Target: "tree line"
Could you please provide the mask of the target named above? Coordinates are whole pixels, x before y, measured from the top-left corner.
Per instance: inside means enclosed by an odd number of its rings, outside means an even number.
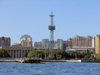
[[[53,58],[52,59],[58,60],[62,60],[65,59],[63,60],[72,59],[82,59],[84,61],[89,60],[87,61],[92,60],[100,60],[100,57],[94,57],[94,56],[93,52],[86,51],[76,52],[67,52],[63,50],[53,50]],[[48,60],[51,58],[49,56],[50,54],[49,50],[33,50],[35,51],[30,51],[27,55],[27,57],[38,58],[40,58]]]
[[[67,52],[63,50],[53,50],[53,52],[52,56],[53,54],[52,59],[57,60],[62,60],[73,59],[77,59],[75,58],[80,59],[82,59],[84,61],[96,60],[100,60],[100,56],[94,56],[94,53],[92,52],[87,51],[75,52],[71,51],[73,52]],[[33,50],[29,52],[28,52],[25,57],[37,58],[41,58],[46,60],[50,60],[51,59],[50,56],[50,51],[48,50]],[[0,58],[3,58],[10,57],[9,53],[4,49],[1,48],[0,51]]]

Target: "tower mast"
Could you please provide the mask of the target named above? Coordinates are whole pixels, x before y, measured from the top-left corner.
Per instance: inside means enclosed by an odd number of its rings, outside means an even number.
[[[55,15],[54,16],[52,11],[50,16],[51,18],[51,24],[49,25],[50,35],[50,40],[49,53],[49,57],[52,58],[53,58],[53,54],[54,44],[54,33],[55,27],[53,23],[53,18]]]

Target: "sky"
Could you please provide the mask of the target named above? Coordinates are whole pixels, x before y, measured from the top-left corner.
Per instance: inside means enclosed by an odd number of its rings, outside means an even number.
[[[61,39],[66,40],[76,35],[84,36],[89,35],[94,37],[96,34],[100,34],[100,0],[0,0],[0,37],[5,36],[5,37],[9,37],[11,38],[11,42],[12,44],[17,43],[19,43],[20,38],[22,35],[26,35],[26,34],[31,36],[33,41],[33,43],[37,41],[37,42],[42,40],[43,39],[49,39],[50,33],[49,29],[48,31],[48,27],[50,24],[50,15],[52,10],[55,16],[54,19],[54,24],[56,27],[56,29],[54,33],[55,40],[57,39]]]

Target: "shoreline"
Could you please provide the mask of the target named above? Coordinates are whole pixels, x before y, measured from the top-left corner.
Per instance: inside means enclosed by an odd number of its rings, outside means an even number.
[[[72,59],[74,60],[41,60],[41,62],[83,62],[80,60],[76,60]],[[20,62],[20,59],[18,58],[12,58],[14,59],[10,58],[9,59],[7,58],[2,58],[1,57],[0,62]]]
[[[89,61],[82,61],[81,59],[77,60],[72,59],[68,60],[41,60],[41,62],[76,62],[85,63],[83,62],[88,63],[100,63],[100,60],[96,60],[92,61],[93,60]],[[15,58],[0,58],[0,62],[21,62],[19,60],[21,59]]]

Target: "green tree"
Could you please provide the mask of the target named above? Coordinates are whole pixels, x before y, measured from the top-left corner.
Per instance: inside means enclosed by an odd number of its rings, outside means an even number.
[[[5,52],[5,50],[1,48],[0,51],[0,58],[10,57],[10,56],[7,52],[6,50]]]
[[[34,51],[30,51],[27,55],[27,57],[39,58],[46,59],[50,59],[49,54],[49,50],[32,50]],[[66,58],[65,57],[66,52],[65,52],[62,50],[53,50],[53,55],[54,57],[52,58],[56,60],[57,58],[57,60],[62,59]]]

